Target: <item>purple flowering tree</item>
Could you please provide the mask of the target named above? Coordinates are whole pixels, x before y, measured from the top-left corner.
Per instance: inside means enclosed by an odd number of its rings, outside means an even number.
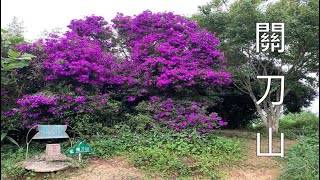
[[[43,69],[46,73],[46,80],[75,79],[77,82],[92,85],[111,85],[115,84],[119,85],[134,86],[138,85],[144,87],[154,88],[155,87],[163,91],[167,89],[178,89],[187,88],[195,86],[205,88],[210,88],[222,85],[227,85],[231,83],[231,74],[225,71],[226,67],[224,64],[223,53],[217,49],[219,39],[201,28],[193,22],[172,13],[153,13],[149,11],[145,11],[141,14],[135,17],[125,16],[119,13],[113,20],[112,29],[102,17],[98,16],[90,16],[85,18],[85,20],[72,20],[68,27],[72,30],[66,32],[62,38],[52,34],[51,38],[37,42],[45,55],[38,55],[45,58],[42,63]],[[21,49],[26,49],[24,44]]]
[[[146,11],[134,17],[126,16],[119,14],[112,20],[113,26],[118,34],[119,41],[123,43],[122,47],[124,48],[123,52],[125,57],[131,62],[134,67],[135,71],[134,75],[138,78],[139,84],[146,87],[156,87],[164,91],[169,88],[178,89],[191,87],[195,85],[199,85],[206,88],[211,88],[215,86],[229,84],[231,83],[231,74],[224,71],[226,67],[224,64],[223,53],[217,49],[219,39],[206,31],[201,29],[197,24],[172,13],[153,13],[149,11]]]
[[[51,34],[48,38],[40,40],[32,44],[18,46],[17,49],[26,52],[32,53],[38,57],[34,59],[35,69],[43,74],[43,80],[47,83],[41,88],[51,90],[54,96],[46,96],[41,93],[30,95],[25,95],[17,102],[19,107],[12,111],[6,113],[10,116],[19,113],[22,117],[22,124],[29,126],[38,123],[44,122],[57,116],[64,117],[66,112],[79,113],[91,113],[94,105],[99,106],[101,99],[97,98],[90,99],[86,96],[96,96],[102,93],[111,93],[112,97],[123,102],[124,104],[135,105],[142,101],[149,101],[153,118],[163,125],[171,127],[178,131],[194,127],[200,131],[207,131],[227,124],[215,113],[207,114],[203,105],[199,102],[179,100],[185,88],[197,92],[204,89],[213,90],[231,83],[231,74],[227,72],[222,52],[218,49],[219,39],[201,28],[195,23],[172,13],[153,13],[149,11],[145,11],[134,17],[118,14],[112,21],[111,25],[100,16],[89,16],[84,19],[72,20],[69,26],[69,30],[61,36]],[[156,101],[149,97],[161,94],[166,97]],[[194,97],[186,92],[183,96]],[[76,96],[71,96],[66,94],[79,94]]]

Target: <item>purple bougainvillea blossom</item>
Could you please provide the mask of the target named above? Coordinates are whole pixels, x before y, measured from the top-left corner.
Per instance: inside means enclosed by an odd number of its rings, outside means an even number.
[[[9,111],[1,113],[6,116],[11,116],[19,114],[21,115],[22,119],[21,121],[22,125],[28,128],[33,126],[37,124],[48,124],[53,120],[57,118],[64,120],[66,116],[66,111],[69,116],[71,116],[85,112],[93,112],[93,109],[88,104],[95,106],[107,106],[107,96],[101,96],[99,104],[91,99],[93,98],[88,98],[84,96],[72,96],[70,95],[66,97],[63,95],[60,96],[56,95],[48,95],[41,93],[31,95],[25,95],[21,98],[16,101],[20,108],[15,108]]]
[[[40,93],[33,95],[25,95],[17,101],[19,108],[3,113],[8,116],[21,114],[23,125],[30,126],[37,122],[48,122],[55,116],[66,116],[66,111],[74,113],[85,113],[93,111],[88,102],[93,102],[98,106],[105,105],[107,94],[94,97],[86,97],[83,87],[96,87],[101,90],[110,87],[115,89],[119,93],[128,92],[130,97],[126,94],[123,98],[129,102],[137,102],[136,96],[140,99],[150,96],[149,103],[154,118],[162,124],[178,131],[182,131],[189,128],[197,128],[199,132],[206,132],[212,129],[227,125],[216,113],[207,114],[202,104],[195,102],[180,103],[180,102],[169,98],[165,99],[156,96],[152,96],[154,92],[162,93],[191,87],[214,88],[231,83],[231,74],[227,72],[223,56],[223,52],[218,49],[219,38],[205,30],[201,29],[196,23],[171,12],[155,13],[145,11],[135,16],[127,16],[119,13],[112,21],[110,25],[103,17],[94,15],[79,19],[72,20],[68,26],[69,30],[60,36],[53,34],[32,44],[23,44],[15,47],[20,51],[37,55],[31,62],[37,64],[36,70],[44,73],[44,79],[49,83],[62,82],[73,85],[76,95],[65,94],[48,96]]]
[[[172,128],[177,131],[183,131],[191,128],[195,128],[201,132],[207,132],[213,129],[223,126],[227,125],[227,122],[222,120],[216,113],[212,113],[208,115],[202,104],[198,102],[191,102],[193,101],[185,102],[181,102],[173,100],[169,98],[163,100],[159,97],[155,96],[150,97],[149,105],[151,109],[152,117],[160,123],[164,125]]]
[[[134,102],[135,101],[135,97],[132,96],[128,98],[128,102]]]
[[[112,20],[113,24],[109,25],[101,16],[88,16],[84,19],[72,20],[69,26],[70,30],[66,32],[63,36],[51,35],[48,39],[43,39],[31,45],[20,45],[20,50],[26,52],[34,52],[37,56],[41,57],[42,67],[46,75],[46,80],[75,80],[79,83],[102,86],[105,85],[120,85],[129,86],[139,85],[145,87],[156,87],[161,90],[165,90],[170,87],[177,89],[192,87],[198,84],[208,88],[231,83],[231,74],[225,71],[226,67],[223,58],[223,54],[217,47],[219,43],[219,39],[207,31],[201,29],[197,24],[171,12],[165,13],[153,13],[150,11],[145,11],[140,14],[132,17],[119,14]],[[112,40],[122,42],[120,51],[118,46],[112,46]]]

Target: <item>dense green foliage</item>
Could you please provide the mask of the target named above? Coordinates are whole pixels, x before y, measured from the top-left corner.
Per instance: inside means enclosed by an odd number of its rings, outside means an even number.
[[[289,139],[294,140],[298,139],[302,136],[309,136],[319,131],[319,117],[318,117],[314,114],[310,112],[302,112],[300,113],[294,113],[296,114],[291,113],[287,115],[283,115],[280,119],[280,122],[279,133],[274,134],[274,136],[279,137],[280,133],[284,133],[285,139]],[[250,122],[252,123],[247,126],[248,131],[249,130],[255,131],[257,132],[268,133],[267,128],[266,130],[264,126],[259,119],[257,119]]]
[[[310,130],[319,130],[319,117],[317,117],[314,113],[308,112],[304,111],[306,112],[296,113],[290,113],[286,115],[283,115],[280,119],[280,124],[279,122],[280,128],[279,126],[280,130],[301,130],[305,129]],[[262,130],[263,128],[263,123],[262,125],[261,121],[253,121],[248,128],[251,129]]]
[[[6,178],[9,176],[13,176],[18,179],[19,178],[23,177],[23,175],[25,172],[24,168],[21,166],[17,165],[17,163],[25,158],[25,152],[23,148],[16,149],[11,147],[10,148],[6,147],[7,148],[1,148],[1,180],[2,178]]]
[[[314,130],[319,130],[319,116],[318,118],[315,114],[308,112],[302,112],[298,114],[293,114],[291,113],[282,117],[280,120],[280,128],[283,129],[287,129],[306,128],[310,128]]]
[[[204,136],[200,137],[197,132],[190,133],[179,133],[169,130],[164,133],[157,130],[153,130],[143,134],[131,134],[127,126],[120,126],[117,132],[123,132],[116,136],[100,137],[96,137],[96,141],[92,139],[90,143],[95,151],[95,155],[106,158],[111,156],[127,154],[129,162],[151,174],[158,174],[165,177],[181,176],[185,176],[197,174],[209,176],[213,176],[222,172],[218,170],[220,165],[232,165],[232,163],[242,158],[242,155],[239,142],[227,138],[210,136]]]
[[[32,70],[29,68],[30,64],[30,60],[36,56],[27,53],[23,53],[19,52],[14,49],[16,45],[23,43],[27,43],[23,37],[10,34],[7,30],[1,29],[1,98],[1,110],[7,110],[13,107],[13,103],[11,103],[15,101],[24,93],[29,91],[25,86],[26,83],[30,82],[31,79],[35,77]],[[10,89],[16,89],[9,94],[4,93]]]
[[[251,98],[256,110],[257,114],[263,121],[266,126],[277,129],[280,115],[280,107],[273,107],[271,102],[276,101],[276,97],[280,94],[279,88],[273,83],[269,95],[272,98],[266,99],[259,105],[255,105],[265,92],[266,82],[257,78],[257,76],[274,75],[283,75],[285,79],[284,108],[290,112],[299,112],[302,106],[309,105],[311,100],[315,97],[315,93],[312,89],[318,84],[318,80],[307,75],[310,73],[315,73],[319,75],[319,7],[319,1],[315,0],[298,1],[290,0],[280,0],[271,3],[259,0],[240,0],[234,1],[214,0],[209,3],[200,7],[199,12],[192,17],[199,25],[213,33],[216,33],[222,40],[220,47],[224,51],[228,66],[233,74],[233,82],[239,91],[243,92],[242,96],[246,95]],[[284,23],[285,33],[285,51],[281,53],[268,51],[264,52],[256,52],[256,22],[266,22],[270,23],[279,22]],[[302,79],[307,83],[301,83]]]
[[[303,137],[299,139],[299,143],[287,151],[285,157],[286,164],[285,164],[283,169],[280,175],[279,179],[284,180],[288,179],[297,180],[314,180],[319,179],[319,136],[317,133],[317,135],[309,137]]]
[[[243,93],[240,91],[234,86],[230,86],[226,91],[224,94],[219,96],[221,99],[218,103],[213,106],[210,106],[208,109],[209,112],[216,112],[220,115],[226,119],[228,119],[228,125],[224,128],[231,129],[242,129],[246,127],[250,123],[252,119],[257,118],[257,116],[254,104],[251,99],[247,94]]]

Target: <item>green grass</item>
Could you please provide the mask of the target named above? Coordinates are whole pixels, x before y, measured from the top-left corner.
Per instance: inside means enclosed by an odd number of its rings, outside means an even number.
[[[3,145],[1,148],[1,179],[11,177],[18,179],[23,177],[25,173],[24,167],[20,164],[19,163],[24,160],[25,156],[25,149],[10,145],[6,146]]]
[[[206,142],[188,142],[188,140],[181,139],[177,139],[171,142],[164,143],[159,146],[155,145],[148,147],[141,147],[131,153],[129,157],[131,163],[150,173],[155,173],[165,177],[176,177],[194,175],[204,175],[218,178],[220,173],[224,173],[219,171],[219,166],[228,164],[230,165],[234,162],[242,158],[240,151],[240,144],[236,141],[221,137],[217,137],[215,138],[209,138],[204,141]]]
[[[236,141],[229,138],[219,137],[214,135],[209,137],[198,137],[196,131],[190,134],[180,133],[161,133],[157,131],[150,131],[152,132],[141,134],[136,134],[124,133],[120,136],[113,138],[103,138],[96,141],[92,141],[93,148],[99,157],[107,157],[124,153],[128,153],[128,159],[130,163],[150,174],[156,174],[166,178],[179,177],[186,177],[192,175],[202,175],[216,179],[223,173],[219,169],[219,165],[230,165],[234,162],[242,158],[241,150],[239,141]]]
[[[26,152],[26,148],[24,146],[18,147],[14,145],[10,144],[2,144],[1,147],[1,179],[7,178],[12,179],[25,179],[28,177],[33,177],[35,174],[31,172],[28,172],[24,169],[23,162],[25,159]],[[37,142],[32,144],[32,146],[29,151],[29,156],[32,156],[36,154],[43,153],[45,149],[45,144]]]
[[[193,176],[215,179],[221,178],[225,173],[218,168],[222,165],[231,165],[236,161],[242,158],[240,142],[231,138],[221,137],[213,134],[209,136],[198,136],[197,132],[187,133],[179,133],[168,131],[153,130],[139,134],[131,133],[127,126],[123,126],[118,129],[118,133],[113,136],[98,136],[82,137],[93,149],[93,155],[82,156],[84,160],[94,157],[107,158],[125,155],[129,163],[139,168],[148,176],[153,177],[154,175],[169,179],[175,177],[182,179],[187,179]],[[20,148],[6,145],[1,148],[2,153],[1,158],[2,162],[1,167],[1,178],[25,179],[28,177],[35,177],[37,174],[26,172],[20,162],[24,160],[25,156],[25,148]],[[37,153],[43,153],[45,149],[45,142],[33,142],[30,151],[30,156]],[[68,143],[61,144],[63,150],[67,149]]]

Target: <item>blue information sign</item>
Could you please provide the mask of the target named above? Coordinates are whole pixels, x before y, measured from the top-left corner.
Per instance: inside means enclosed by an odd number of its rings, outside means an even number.
[[[32,138],[35,139],[52,139],[65,138],[69,138],[68,134],[65,132],[67,128],[67,125],[39,125],[38,128],[39,132]]]

